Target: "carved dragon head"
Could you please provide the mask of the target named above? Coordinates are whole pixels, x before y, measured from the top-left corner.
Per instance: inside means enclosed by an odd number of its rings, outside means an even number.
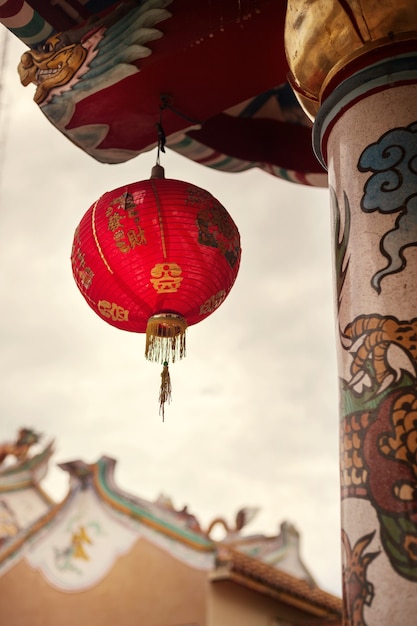
[[[29,50],[23,53],[17,69],[22,83],[25,87],[30,83],[35,83],[36,89],[34,99],[37,104],[44,102],[52,89],[66,85],[73,79],[82,66],[87,56],[87,50],[79,43],[66,43],[62,35],[54,35],[48,39],[40,50]]]

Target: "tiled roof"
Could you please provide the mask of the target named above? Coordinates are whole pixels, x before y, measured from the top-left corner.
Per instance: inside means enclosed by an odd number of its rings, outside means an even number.
[[[338,597],[324,591],[316,586],[312,586],[305,581],[297,578],[265,563],[228,547],[219,545],[217,553],[217,569],[211,580],[230,579],[252,587],[256,587],[268,595],[278,596],[290,604],[312,612],[317,616],[329,618],[339,625],[342,614],[342,600]]]

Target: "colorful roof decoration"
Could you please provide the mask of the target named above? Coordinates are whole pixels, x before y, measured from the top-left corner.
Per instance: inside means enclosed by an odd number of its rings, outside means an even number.
[[[302,111],[286,82],[288,69],[284,51],[283,36],[286,4],[270,0],[215,2],[204,0],[196,6],[194,0],[80,1],[41,2],[34,0],[16,2],[10,0],[0,5],[0,22],[30,48],[20,59],[19,70],[22,84],[35,84],[35,100],[51,123],[74,143],[97,160],[104,163],[121,163],[151,149],[156,145],[158,123],[162,127],[168,147],[197,162],[227,172],[238,172],[256,166],[276,176],[305,184],[325,186],[328,180],[311,147],[311,123]]]
[[[29,428],[21,428],[15,440],[0,444],[0,551],[20,536],[24,536],[27,529],[51,508],[53,501],[42,488],[40,483],[47,473],[49,460],[53,452],[53,442],[48,443],[41,452],[31,455],[32,447],[40,442],[42,436]]]
[[[214,561],[214,543],[200,532],[193,516],[184,511],[178,512],[163,505],[155,504],[127,494],[115,486],[113,476],[115,460],[104,456],[92,465],[79,461],[61,464],[61,468],[70,473],[70,490],[62,502],[50,508],[47,512],[28,527],[12,537],[0,547],[0,574],[23,556],[32,567],[41,571],[51,585],[66,591],[79,591],[95,584],[105,576],[118,557],[128,551],[139,538],[143,537],[196,568],[210,569]],[[76,579],[72,575],[74,569],[79,573]]]
[[[7,442],[0,444],[0,494],[8,491],[27,488],[32,486],[39,487],[39,484],[46,474],[48,469],[48,462],[54,450],[52,441],[39,453],[34,456],[30,456],[30,451],[32,446],[40,442],[41,436],[30,429],[25,428],[21,428],[15,441]],[[13,463],[8,462],[11,458],[15,459]]]
[[[236,550],[276,568],[283,569],[288,573],[293,575],[306,581],[311,585],[316,586],[315,580],[301,559],[299,552],[299,542],[300,536],[295,526],[285,520],[280,526],[280,530],[279,534],[272,536],[267,536],[259,534],[253,535],[243,535],[239,533],[237,536],[233,537],[226,536],[224,543]]]

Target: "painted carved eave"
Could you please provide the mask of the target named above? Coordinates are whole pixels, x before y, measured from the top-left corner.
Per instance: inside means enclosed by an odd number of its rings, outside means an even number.
[[[202,165],[221,171],[240,172],[257,167],[274,176],[302,184],[327,187],[327,173],[313,153],[311,145],[311,124],[302,111],[288,83],[288,66],[283,45],[286,3],[273,0],[220,1],[170,0],[86,0],[26,1],[9,0],[0,4],[0,26],[6,27],[28,47],[17,62],[21,83],[27,86],[48,120],[73,143],[101,163],[122,163],[155,148],[157,141],[156,126],[163,108],[163,129],[170,149]]]
[[[210,577],[212,583],[228,580],[275,598],[285,603],[318,617],[333,620],[340,620],[342,615],[342,603],[341,599],[289,574],[240,552],[223,546],[218,546],[216,568]]]

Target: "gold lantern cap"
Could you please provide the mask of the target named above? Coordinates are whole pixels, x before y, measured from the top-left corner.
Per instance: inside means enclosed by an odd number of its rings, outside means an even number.
[[[412,40],[417,42],[417,2],[408,0],[338,0],[288,0],[285,30],[285,44],[287,59],[290,69],[289,81],[301,105],[308,116],[314,120],[322,103],[326,89],[332,80],[350,65],[380,49],[401,42]]]

